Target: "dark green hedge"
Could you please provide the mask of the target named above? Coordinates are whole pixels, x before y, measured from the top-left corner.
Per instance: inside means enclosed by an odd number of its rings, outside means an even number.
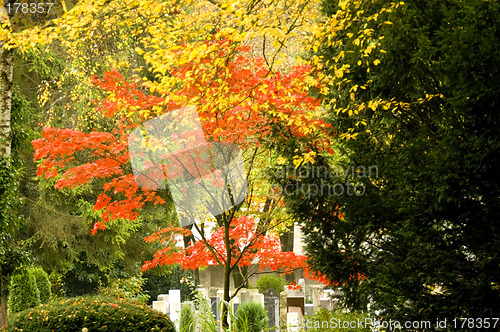
[[[11,316],[9,320],[9,331],[51,331],[55,332],[80,331],[85,327],[91,332],[96,331],[152,331],[175,332],[175,327],[167,316],[141,303],[127,300],[98,296],[90,297],[77,297],[39,306]]]

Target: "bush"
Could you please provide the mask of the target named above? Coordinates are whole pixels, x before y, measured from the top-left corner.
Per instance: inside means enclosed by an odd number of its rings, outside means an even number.
[[[236,325],[238,331],[260,332],[268,327],[268,319],[267,312],[264,307],[260,304],[255,302],[244,302],[239,306],[235,316],[236,316]]]
[[[274,289],[278,294],[284,291],[284,284],[282,278],[278,276],[268,275],[264,275],[258,279],[257,284],[256,282],[257,288],[258,288],[260,293],[263,293],[269,289]]]
[[[27,269],[22,269],[11,276],[10,286],[10,290],[7,304],[9,315],[31,308],[35,307],[41,304],[40,299],[40,294],[36,282],[35,276]]]
[[[51,300],[52,296],[51,287],[51,283],[49,279],[48,274],[41,268],[37,267],[35,268],[30,268],[29,270],[34,276],[36,281],[36,285],[39,291],[40,303],[43,304],[47,303]]]
[[[187,305],[183,305],[181,309],[179,326],[180,328],[180,332],[194,332],[195,330],[195,316],[191,306]]]
[[[50,331],[54,332],[79,331],[86,327],[89,331],[154,331],[175,332],[175,327],[167,316],[141,303],[128,300],[95,296],[90,297],[78,297],[39,306],[19,313],[9,318],[9,331]]]

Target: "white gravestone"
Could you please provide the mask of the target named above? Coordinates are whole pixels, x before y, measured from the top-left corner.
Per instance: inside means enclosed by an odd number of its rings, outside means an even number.
[[[170,318],[176,327],[177,330],[179,330],[179,325],[181,306],[181,295],[180,290],[169,290],[170,314]]]

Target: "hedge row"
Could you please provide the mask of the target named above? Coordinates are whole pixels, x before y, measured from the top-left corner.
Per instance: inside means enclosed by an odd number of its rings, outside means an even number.
[[[51,331],[56,332],[79,331],[86,327],[89,331],[152,331],[175,332],[175,327],[167,316],[141,303],[128,300],[98,296],[78,297],[43,305],[21,312],[10,317],[8,331]]]

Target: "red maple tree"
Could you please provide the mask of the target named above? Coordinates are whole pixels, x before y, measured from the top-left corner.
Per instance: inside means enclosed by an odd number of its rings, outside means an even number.
[[[111,220],[133,220],[137,218],[142,207],[148,202],[161,205],[164,201],[155,191],[142,188],[136,183],[130,169],[130,158],[127,143],[128,134],[142,123],[164,113],[185,106],[184,101],[196,105],[205,136],[208,142],[226,142],[238,144],[242,149],[265,149],[260,145],[276,135],[299,138],[307,138],[310,143],[309,149],[330,151],[328,141],[322,138],[322,132],[328,127],[321,120],[310,118],[309,113],[320,106],[318,100],[309,96],[306,81],[310,71],[308,66],[295,67],[289,74],[273,72],[266,67],[263,59],[251,59],[244,56],[245,48],[239,48],[236,56],[230,56],[236,50],[227,40],[206,42],[218,44],[218,52],[183,64],[168,74],[184,83],[174,91],[162,91],[161,86],[152,82],[145,83],[152,93],[145,93],[144,84],[125,80],[117,70],[106,72],[102,79],[94,77],[92,82],[105,93],[106,97],[97,104],[97,108],[106,119],[113,120],[116,126],[111,132],[84,132],[72,129],[44,128],[40,139],[33,141],[35,152],[34,158],[39,161],[37,176],[56,179],[55,187],[61,189],[81,186],[95,179],[104,179],[102,190],[95,203],[94,210],[102,212],[101,219],[95,223],[92,233],[105,229],[107,222]],[[267,266],[274,270],[280,269],[286,272],[299,268],[307,269],[306,257],[289,252],[282,252],[278,236],[259,224],[253,217],[238,215],[238,206],[216,217],[217,229],[209,234],[197,226],[199,238],[182,250],[165,236],[177,233],[193,235],[189,230],[177,228],[167,228],[146,238],[150,242],[155,240],[166,241],[167,245],[156,253],[154,259],[144,263],[144,270],[163,264],[180,264],[185,268],[193,269],[211,264],[224,265],[224,300],[229,302],[229,275],[235,268],[257,262],[261,269]],[[222,65],[210,66],[215,57],[227,59]],[[82,151],[86,151],[84,159],[78,153]]]

